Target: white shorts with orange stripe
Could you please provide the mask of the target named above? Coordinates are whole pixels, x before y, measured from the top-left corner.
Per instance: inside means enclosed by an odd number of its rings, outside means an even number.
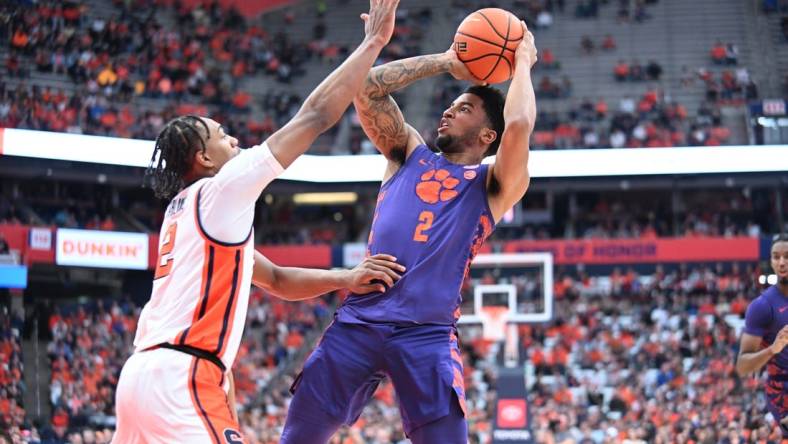
[[[158,444],[181,443],[198,444],[207,443],[240,444],[245,442],[239,432],[238,423],[233,419],[223,386],[225,381],[222,371],[212,362],[167,348],[134,353],[127,361],[122,370],[116,392],[116,406],[117,428],[112,442],[116,444]]]

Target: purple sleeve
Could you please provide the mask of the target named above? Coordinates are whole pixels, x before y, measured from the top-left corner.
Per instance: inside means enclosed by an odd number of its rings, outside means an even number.
[[[743,331],[748,334],[759,337],[763,337],[766,333],[772,321],[773,315],[771,306],[763,299],[760,297],[756,299],[748,306],[745,317],[745,326]]]
[[[427,159],[434,154],[426,145],[421,144],[415,147],[406,161],[412,158],[417,159]]]

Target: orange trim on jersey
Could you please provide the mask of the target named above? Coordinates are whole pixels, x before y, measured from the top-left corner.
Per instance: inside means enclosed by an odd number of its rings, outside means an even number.
[[[201,397],[206,399],[212,397],[204,390],[199,390],[197,382],[197,373],[199,369],[200,360],[196,358],[192,358],[189,373],[189,379],[188,384],[190,396],[195,410],[202,421],[211,438],[213,443],[220,444],[218,432],[212,423],[207,411],[204,406]]]
[[[233,417],[226,394],[220,383],[223,376],[222,372],[215,366],[203,360],[193,358],[189,374],[188,386],[194,408],[200,417],[214,443],[218,444],[228,442],[228,436],[232,437],[233,442],[246,442],[239,431],[240,427]]]
[[[223,248],[212,245],[207,245],[206,269],[204,273],[204,283],[200,299],[195,309],[195,319],[190,327],[182,333],[179,343],[201,349],[219,356],[224,350],[230,335],[238,297],[241,272],[243,247],[237,248]]]
[[[456,362],[462,365],[463,363],[461,356],[457,350],[453,346],[450,350],[451,358]]]
[[[464,378],[462,374],[457,368],[453,368],[453,381],[452,383],[454,387],[464,387]]]
[[[452,365],[453,373],[452,387],[454,390],[461,408],[463,415],[467,417],[467,409],[465,397],[465,391],[464,376],[461,369],[463,369],[463,362],[458,347],[458,339],[455,330],[451,329],[449,333],[450,342],[449,343],[451,359],[458,365],[456,366]]]
[[[463,413],[463,416],[468,417],[467,410],[467,406],[465,397],[458,394],[457,393],[457,398],[459,402],[461,409]],[[455,393],[456,395],[456,390]]]
[[[223,329],[220,333],[216,354],[221,358],[229,341],[229,337],[232,331],[235,318],[236,309],[238,304],[238,298],[240,283],[240,274],[244,268],[244,256],[241,248],[236,251],[236,258],[235,273],[232,284],[230,298],[227,303],[223,320]]]
[[[186,343],[186,339],[193,324],[199,320],[199,312],[204,299],[207,301],[208,294],[206,290],[210,288],[209,275],[212,271],[212,264],[211,259],[213,259],[210,254],[210,246],[208,242],[205,242],[204,247],[204,261],[200,287],[199,299],[194,309],[192,324],[181,332],[172,343],[183,345]]]

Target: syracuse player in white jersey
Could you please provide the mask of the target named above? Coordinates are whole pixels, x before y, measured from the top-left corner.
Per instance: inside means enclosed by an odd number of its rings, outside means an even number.
[[[328,271],[278,267],[254,249],[252,228],[255,203],[263,189],[311,145],[316,138],[339,119],[352,100],[380,52],[392,35],[398,0],[371,0],[369,14],[363,14],[366,38],[347,60],[316,88],[293,119],[262,144],[243,151],[215,120],[184,115],[169,122],[159,135],[149,169],[157,196],[171,199],[160,233],[160,246],[151,299],[141,313],[134,344],[135,352],[126,362],[121,373],[116,394],[117,429],[113,443],[243,443],[234,408],[231,367],[240,343],[247,310],[250,283],[288,300],[307,299],[344,287],[358,293],[384,290],[383,284],[392,285],[404,269],[389,255],[374,255],[351,271]]]

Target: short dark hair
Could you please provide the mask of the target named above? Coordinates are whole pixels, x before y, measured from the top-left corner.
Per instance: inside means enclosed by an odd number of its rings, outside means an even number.
[[[505,98],[502,92],[496,88],[490,86],[474,85],[467,88],[464,92],[475,95],[482,99],[484,110],[491,127],[496,133],[497,137],[490,145],[484,156],[496,155],[505,126],[503,114]]]
[[[775,234],[772,239],[772,247],[776,244],[782,242],[788,242],[788,234],[784,233],[778,233],[780,234]]]
[[[150,163],[145,174],[145,184],[151,188],[157,197],[164,199],[172,199],[185,185],[184,176],[189,172],[192,165],[194,155],[198,149],[204,152],[206,148],[205,141],[209,136],[209,127],[202,118],[192,115],[185,115],[176,118],[167,123],[157,137]],[[201,128],[205,134],[205,140],[200,133]]]

